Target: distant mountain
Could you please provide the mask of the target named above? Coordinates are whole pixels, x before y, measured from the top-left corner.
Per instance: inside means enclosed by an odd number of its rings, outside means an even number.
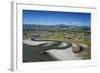
[[[54,25],[44,25],[30,24],[24,24],[23,27],[24,30],[64,30],[77,31],[90,31],[90,26],[85,26],[71,25],[60,24]]]

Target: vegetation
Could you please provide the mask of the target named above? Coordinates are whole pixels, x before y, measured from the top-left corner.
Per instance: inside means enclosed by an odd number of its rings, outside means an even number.
[[[24,29],[23,27],[23,39],[31,38],[48,40],[56,40],[60,41],[67,42],[75,43],[81,45],[79,44],[83,44],[87,46],[88,46],[86,50],[86,51],[79,55],[83,57],[83,59],[90,59],[91,57],[91,41],[90,34],[91,36],[90,27],[88,26],[67,26],[63,25],[65,26],[57,25],[52,26],[48,25],[44,26],[46,25],[23,25]]]

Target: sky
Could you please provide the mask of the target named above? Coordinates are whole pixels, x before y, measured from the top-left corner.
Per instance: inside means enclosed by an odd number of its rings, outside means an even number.
[[[90,26],[91,24],[91,13],[86,13],[72,12],[65,12],[51,11],[46,11],[32,10],[23,10],[23,24],[26,25],[24,24],[30,25],[34,24],[39,25],[57,25],[61,24],[68,25],[75,25],[86,26]]]

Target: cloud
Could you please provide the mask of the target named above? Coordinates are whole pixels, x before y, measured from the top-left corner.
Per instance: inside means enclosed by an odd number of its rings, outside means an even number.
[[[70,23],[73,25],[82,25],[84,23],[81,21],[74,21]]]

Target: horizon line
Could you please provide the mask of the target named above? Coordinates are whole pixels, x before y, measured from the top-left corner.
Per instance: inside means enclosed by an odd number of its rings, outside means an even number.
[[[49,26],[61,25],[70,26],[68,25],[73,26],[92,26],[90,25],[76,25],[72,24],[74,25],[70,24],[72,25],[68,24],[70,25],[64,24],[56,24],[52,25],[48,24],[22,24],[25,25],[47,25],[45,26],[51,25]]]

